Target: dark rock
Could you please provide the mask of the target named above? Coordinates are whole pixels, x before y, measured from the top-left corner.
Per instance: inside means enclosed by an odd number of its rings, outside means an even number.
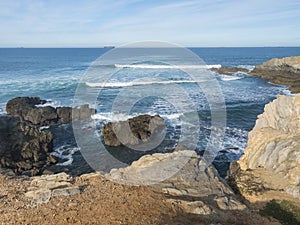
[[[265,62],[262,64],[255,67],[253,71],[251,71],[251,75],[254,75],[259,77],[263,79],[266,79],[273,83],[277,84],[286,85],[290,86],[290,90],[294,93],[299,93],[300,91],[300,56],[296,56],[294,57],[288,57],[280,59],[274,58]]]
[[[46,104],[46,101],[41,99],[37,97],[18,97],[8,101],[6,108],[7,113],[14,116],[18,116],[24,120],[38,126],[44,126],[60,124],[71,123],[72,121],[72,113],[73,115],[73,121],[79,121],[91,119],[91,115],[95,114],[95,109],[89,108],[88,104],[73,108],[69,107],[59,107],[55,108],[50,106],[38,107],[36,105]]]
[[[12,99],[7,102],[6,109],[7,113],[14,116],[19,116],[24,117],[24,115],[27,115],[29,111],[37,105],[41,104],[45,104],[47,102],[44,100],[42,100],[38,97],[19,97]]]
[[[45,106],[47,107],[33,108],[27,113],[28,114],[23,116],[24,120],[29,121],[33,124],[36,125],[44,126],[56,124],[57,122],[57,114],[55,108],[54,108],[50,106]]]
[[[40,131],[38,128],[20,120],[20,118],[11,116],[0,116],[0,165],[1,167],[13,169],[17,173],[22,173],[29,170],[28,174],[34,175],[40,173],[43,168],[47,163],[50,163],[54,161],[47,159],[49,158],[48,153],[53,151],[53,136],[51,132],[47,131]]]
[[[69,123],[71,123],[72,119],[72,108],[70,107],[57,107],[56,110],[57,115],[58,119],[58,122],[62,124]]]
[[[90,119],[92,115],[96,113],[96,110],[92,108],[89,108],[89,105],[87,104],[81,106],[73,108],[72,111],[72,120],[75,121],[81,121],[88,120]]]
[[[211,70],[216,72],[220,74],[231,75],[237,72],[239,72],[248,73],[249,71],[249,70],[245,68],[233,67],[222,67],[220,68],[212,68]]]
[[[152,134],[157,134],[159,135],[162,130],[166,125],[164,121],[161,117],[157,115],[153,116],[147,115],[142,115],[132,118],[127,121],[124,121],[112,123],[110,122],[104,126],[101,130],[104,140],[105,144],[109,146],[133,145],[137,145],[141,143],[145,143],[149,141]],[[117,136],[116,133],[122,136],[122,144]],[[131,132],[128,132],[128,123],[130,128]]]

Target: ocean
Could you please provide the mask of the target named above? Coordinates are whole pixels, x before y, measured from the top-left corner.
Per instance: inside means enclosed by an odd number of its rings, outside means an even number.
[[[5,105],[8,100],[20,96],[38,96],[49,101],[51,106],[73,106],[74,102],[78,103],[74,97],[81,90],[96,98],[92,103],[81,99],[81,103],[89,103],[97,109],[97,114],[92,117],[97,129],[96,135],[101,138],[100,129],[106,122],[126,119],[130,117],[142,114],[161,115],[167,123],[167,133],[162,144],[156,147],[155,151],[164,152],[176,146],[182,134],[182,127],[187,127],[188,132],[196,134],[195,150],[200,154],[206,147],[211,133],[214,128],[212,124],[211,106],[206,96],[213,94],[214,90],[209,93],[199,85],[200,79],[195,82],[178,67],[174,68],[161,58],[155,61],[148,59],[146,54],[142,61],[129,65],[125,63],[113,63],[102,65],[97,69],[97,79],[88,80],[84,78],[89,74],[89,70],[97,58],[109,53],[110,49],[104,48],[0,48],[0,114],[5,113]],[[257,116],[263,112],[264,105],[273,100],[279,94],[290,95],[287,86],[276,85],[244,73],[237,73],[232,76],[212,73],[213,78],[217,81],[224,99],[226,113],[225,136],[219,140],[217,154],[213,162],[220,165],[239,159],[242,154],[247,142],[247,134],[254,126]],[[300,47],[275,47],[237,48],[191,48],[187,49],[202,59],[207,67],[239,67],[251,69],[269,59],[300,55]],[[71,125],[60,125],[62,126],[50,128],[55,132],[55,155],[61,158],[56,168],[78,174],[92,170],[84,161],[74,139]],[[117,148],[113,153],[127,164],[142,154],[135,154],[127,149]],[[118,107],[114,109],[114,105],[123,90],[130,90],[136,94],[134,100],[127,93],[118,103]],[[112,68],[118,68],[117,72],[110,76],[108,80],[104,80],[101,73]],[[198,117],[197,124],[191,122],[187,119],[192,111],[196,111]],[[180,95],[182,89],[193,106],[185,103],[185,99]],[[145,90],[152,90],[146,95],[141,94]],[[127,109],[129,104],[133,104],[129,111]],[[165,93],[167,99],[159,93]],[[131,154],[123,154],[128,150]],[[176,101],[172,102],[173,97]]]

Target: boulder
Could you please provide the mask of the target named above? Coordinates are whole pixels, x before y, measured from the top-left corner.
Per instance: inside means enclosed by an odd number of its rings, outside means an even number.
[[[295,93],[296,93],[300,92],[300,56],[292,56],[294,57],[289,57],[278,59],[279,58],[274,58],[265,62],[261,65],[256,66],[251,72],[251,74],[257,76],[261,78],[266,79],[273,83],[279,84],[286,85],[290,86],[290,90]]]
[[[83,121],[91,119],[91,116],[95,114],[96,112],[96,110],[92,108],[90,108],[88,104],[84,104],[86,105],[83,105],[76,107],[72,109],[72,119],[74,122],[77,121]]]
[[[13,169],[15,173],[31,175],[39,174],[45,165],[55,162],[52,156],[50,156],[47,154],[53,150],[53,136],[51,132],[47,131],[41,131],[36,127],[29,124],[21,121],[19,117],[7,116],[0,116],[0,166],[5,168],[9,168]]]
[[[50,106],[41,106],[47,102],[47,101],[41,99],[37,97],[19,97],[12,99],[7,102],[6,110],[8,114],[15,116],[19,116],[23,120],[30,122],[34,125],[41,126],[55,125],[60,124],[70,123],[73,121],[81,121],[90,119],[91,115],[95,114],[95,109],[89,108],[89,105],[84,105],[73,108],[69,107],[59,107],[55,108]]]
[[[15,116],[19,116],[23,117],[23,116],[28,114],[29,111],[37,105],[41,104],[45,104],[47,102],[44,100],[42,100],[38,97],[17,97],[13,99],[12,99],[7,102],[6,108],[6,112],[11,115]]]
[[[130,166],[124,168],[114,169],[104,176],[112,181],[132,185],[151,185],[169,196],[171,201],[190,213],[199,214],[209,214],[223,210],[244,210],[248,208],[236,199],[230,187],[221,179],[213,165],[205,164],[204,160],[193,151],[187,150],[184,150],[171,153],[156,153],[152,155],[147,155],[142,157],[137,161],[133,162]]]
[[[57,107],[56,110],[58,121],[58,123],[64,124],[69,123],[71,123],[72,119],[72,108],[70,107]]]
[[[33,124],[35,125],[44,126],[52,125],[57,123],[57,114],[55,108],[54,108],[50,106],[45,106],[47,107],[40,107],[38,108],[34,107],[30,110],[29,110],[27,114],[23,115],[24,120],[29,121]]]
[[[141,143],[146,143],[157,138],[154,136],[159,136],[165,127],[166,125],[164,121],[161,117],[157,115],[153,116],[147,115],[139,115],[141,116],[134,117],[126,121],[116,122],[110,122],[103,126],[101,130],[105,144],[109,146],[133,145],[137,145]]]
[[[261,195],[268,200],[275,198],[281,199],[290,198],[299,200],[300,196],[300,169],[299,165],[300,159],[300,95],[295,96],[280,96],[272,102],[266,105],[263,114],[259,115],[254,128],[249,134],[248,143],[243,156],[238,160],[236,164],[231,165],[231,177],[234,178],[238,188],[246,195]]]

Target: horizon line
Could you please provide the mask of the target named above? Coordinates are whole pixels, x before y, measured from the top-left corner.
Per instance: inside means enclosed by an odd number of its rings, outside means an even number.
[[[109,49],[118,48],[122,48],[122,46],[118,47],[119,46],[109,45],[105,45],[103,46],[27,46],[29,47],[21,46],[0,46],[1,49],[40,49],[51,48],[55,49],[60,48],[76,48],[80,49],[85,48],[104,48]],[[180,47],[191,48],[299,48],[300,46],[283,46],[277,45],[279,46],[182,46]],[[141,48],[139,47],[134,47],[137,48]],[[148,48],[150,47],[146,47],[144,48]],[[171,47],[166,47],[169,48]]]

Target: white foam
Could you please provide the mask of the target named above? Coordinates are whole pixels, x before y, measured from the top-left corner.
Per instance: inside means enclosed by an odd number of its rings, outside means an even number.
[[[61,163],[58,163],[55,165],[60,166],[64,166],[71,165],[73,161],[73,154],[81,149],[77,147],[73,147],[69,145],[63,145],[56,149],[50,154],[64,160],[67,160]]]
[[[99,83],[85,82],[86,85],[90,87],[103,87],[101,88],[108,87],[121,87],[138,86],[144,85],[161,84],[165,84],[163,85],[171,84],[190,83],[206,82],[204,81],[206,80],[163,80],[159,81],[157,80],[153,80],[151,81],[145,81],[127,82],[115,82]]]
[[[221,68],[221,66],[220,64],[212,65],[160,65],[142,64],[115,64],[114,66],[117,68],[131,68],[148,69],[208,69],[217,68]]]
[[[129,115],[124,113],[116,113],[110,112],[107,112],[103,113],[99,113],[92,115],[92,119],[97,120],[101,120],[108,121],[112,122],[125,121],[130,118],[132,118],[140,115],[144,115],[146,113],[137,114],[139,113]],[[182,115],[183,117],[183,113],[175,113],[173,114],[163,114],[159,115],[163,118],[166,118],[170,120],[172,120],[179,119]],[[154,112],[153,112],[147,112],[146,114],[153,116],[158,114]]]
[[[178,119],[185,114],[181,113],[173,113],[175,114],[165,115],[160,115],[161,117],[166,118],[170,120],[173,120]]]
[[[242,79],[245,78],[243,76],[239,76],[229,75],[219,75],[219,77],[220,77],[222,81],[230,81]]]
[[[250,71],[248,72],[250,72],[256,67],[253,65],[239,65],[236,67],[240,68],[244,68]]]
[[[41,126],[43,127],[39,127],[40,132],[41,131],[47,129],[51,128],[49,127],[51,126]]]
[[[98,113],[91,116],[92,119],[97,120],[101,120],[108,121],[112,122],[125,121],[131,117],[135,117],[133,116],[129,116],[128,114],[122,113],[104,112],[106,113]]]
[[[45,104],[42,104],[34,105],[39,108],[41,107],[45,107],[48,106],[57,107],[61,106],[61,103],[58,101],[54,101],[51,99],[47,99]]]
[[[281,92],[285,95],[290,96],[296,96],[297,94],[290,93],[292,92],[288,89],[285,90],[284,90]]]

